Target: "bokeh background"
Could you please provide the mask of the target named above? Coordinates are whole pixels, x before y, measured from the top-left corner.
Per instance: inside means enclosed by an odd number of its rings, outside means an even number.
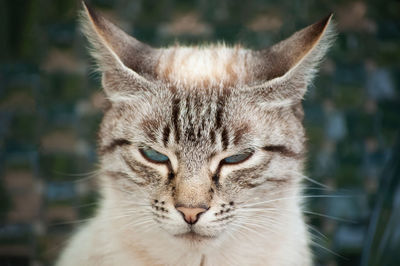
[[[339,34],[304,102],[309,151],[307,174],[325,187],[307,181],[309,195],[322,195],[318,198],[309,198],[307,218],[312,227],[311,231],[315,236],[314,252],[317,265],[371,265],[400,266],[400,147],[398,134],[400,122],[399,86],[400,82],[400,2],[395,0],[249,0],[245,1],[233,0],[92,0],[92,5],[130,34],[154,46],[173,44],[178,40],[183,43],[193,44],[223,40],[228,44],[239,42],[253,48],[266,47],[334,11]],[[88,56],[87,43],[80,32],[77,15],[81,3],[75,0],[6,0],[0,3],[0,265],[51,265],[71,232],[94,212],[98,196],[93,176],[96,169],[96,135],[104,104],[99,75],[93,72],[93,60]]]

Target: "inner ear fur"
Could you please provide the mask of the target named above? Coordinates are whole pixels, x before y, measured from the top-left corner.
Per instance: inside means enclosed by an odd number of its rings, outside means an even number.
[[[256,79],[266,81],[283,76],[309,55],[311,55],[311,50],[316,50],[312,56],[318,56],[318,60],[325,54],[327,47],[325,46],[330,46],[330,40],[327,44],[327,30],[333,15],[331,13],[330,15],[315,23],[295,33],[290,37],[269,48],[263,49],[255,52],[256,57],[260,60],[259,65],[260,67],[256,73]]]
[[[148,45],[141,42],[130,36],[102,16],[89,5],[82,0],[83,10],[81,13],[81,21],[83,32],[92,46],[91,51],[92,56],[96,59],[99,69],[102,73],[103,85],[108,96],[125,95],[128,93],[133,93],[138,89],[148,89],[153,86],[154,72],[158,49],[153,48]]]
[[[89,40],[94,46],[95,49],[100,50],[106,49],[106,51],[94,51],[99,52],[109,53],[121,62],[123,65],[139,74],[153,74],[153,64],[155,60],[155,55],[157,54],[157,50],[146,44],[141,42],[127,34],[95,11],[91,6],[84,2],[83,2],[84,11],[82,15],[84,31]],[[103,60],[108,58],[101,58],[101,53],[98,59],[100,64],[108,64],[109,62]]]
[[[311,81],[317,70],[318,65],[332,43],[335,37],[332,20],[332,13],[330,15],[315,23],[293,34],[293,35],[271,47],[253,52],[254,64],[253,69],[255,84],[252,88],[256,91],[261,90],[268,100],[290,100],[290,97],[297,101],[302,99],[306,91],[308,85]]]

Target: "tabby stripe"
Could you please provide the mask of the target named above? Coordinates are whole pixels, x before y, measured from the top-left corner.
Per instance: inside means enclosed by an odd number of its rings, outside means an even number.
[[[157,142],[157,138],[155,132],[156,127],[157,129],[157,122],[154,120],[147,120],[142,123],[142,128],[143,126],[144,131],[149,139],[153,142]]]
[[[229,138],[228,133],[226,128],[224,128],[221,134],[221,139],[223,150],[226,150],[229,146]]]
[[[196,140],[195,131],[194,133],[194,128],[193,124],[189,122],[189,126],[186,133],[187,133],[187,139],[190,141],[194,142]]]
[[[168,176],[167,180],[166,185],[169,185],[175,177],[175,175],[172,165],[170,161],[168,161],[167,164],[168,172]]]
[[[283,178],[279,179],[271,178],[266,178],[266,179],[259,183],[253,183],[247,180],[246,180],[242,183],[240,185],[245,188],[253,188],[262,185],[266,183],[285,184],[287,184],[291,182],[290,178]],[[252,179],[257,179],[261,177],[261,175],[257,175],[259,176],[253,176]]]
[[[121,146],[129,145],[133,144],[128,140],[124,139],[115,139],[111,141],[111,143],[103,147],[100,147],[99,150],[100,155],[101,155],[112,152],[114,151],[116,147]]]
[[[201,128],[199,128],[199,132],[207,130],[206,129],[206,120],[204,116],[202,119],[201,126]]]
[[[200,139],[201,137],[201,129],[202,128],[198,127],[197,132],[197,139]]]
[[[302,153],[297,153],[293,151],[282,145],[271,145],[263,147],[263,150],[271,152],[276,152],[284,156],[289,157],[298,158],[302,156]]]
[[[268,179],[267,179],[261,183],[253,183],[249,181],[251,180],[237,180],[238,184],[243,188],[248,188],[248,189],[256,187],[268,181]],[[261,174],[257,174],[259,175],[254,175],[247,178],[253,179],[257,179],[261,177]]]
[[[174,99],[173,103],[172,118],[174,129],[175,142],[178,143],[180,139],[179,121],[180,109],[180,100],[176,98],[177,99]]]
[[[217,103],[217,108],[215,116],[215,121],[216,129],[219,129],[222,125],[222,117],[224,106],[224,101],[220,98]]]
[[[212,177],[212,180],[216,187],[218,189],[220,186],[219,180],[220,174],[221,169],[223,164],[220,162],[217,169],[216,170]]]
[[[269,181],[269,179],[263,180],[263,182],[256,184],[258,183],[252,183],[253,180],[260,178],[265,171],[269,168],[269,165],[272,159],[273,158],[269,158],[268,161],[261,165],[256,166],[249,168],[234,171],[227,177],[237,183],[242,187],[245,188],[253,188],[262,184]]]
[[[163,130],[163,141],[164,147],[167,147],[168,141],[169,141],[170,129],[168,125],[166,125]]]
[[[158,173],[151,168],[143,164],[138,161],[131,158],[129,158],[129,160],[124,156],[122,156],[123,160],[133,173],[138,174],[139,176],[144,174],[145,172],[147,178],[149,179],[149,182],[154,181],[158,181],[160,178]]]
[[[186,136],[189,141],[195,141],[196,138],[194,128],[193,118],[191,110],[190,99],[191,95],[187,95],[186,102],[186,114],[188,126],[186,133],[188,135]]]
[[[236,130],[234,134],[233,143],[236,145],[238,145],[243,136],[248,130],[248,126],[245,124],[242,125]]]
[[[132,172],[137,173],[144,173],[140,171],[145,168],[149,168],[149,167],[143,164],[138,161],[131,158],[129,160],[124,156],[122,156],[123,159],[126,164],[131,170]],[[141,168],[143,169],[140,169]]]
[[[148,181],[143,180],[143,182],[140,182],[134,179],[128,174],[124,172],[118,171],[106,171],[105,174],[112,178],[116,179],[117,180],[127,180],[132,182],[139,186],[144,186],[148,184]]]
[[[215,144],[216,138],[215,132],[213,131],[211,131],[210,134],[210,139],[212,144]]]

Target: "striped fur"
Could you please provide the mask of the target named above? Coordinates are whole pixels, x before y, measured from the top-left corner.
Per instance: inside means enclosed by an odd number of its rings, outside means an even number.
[[[296,265],[306,266],[312,264],[308,235],[301,211],[301,186],[305,146],[305,134],[301,122],[303,114],[301,100],[320,60],[331,42],[332,28],[329,17],[298,32],[288,39],[270,48],[254,51],[237,46],[229,47],[222,44],[200,47],[185,47],[151,48],[124,33],[86,5],[83,12],[84,30],[93,47],[92,53],[98,62],[104,88],[111,105],[104,116],[99,133],[100,183],[102,198],[97,215],[74,236],[58,262],[59,266],[74,265]],[[188,225],[177,209],[179,205],[188,208],[201,208],[205,210],[195,224]],[[141,153],[143,148],[152,148],[170,159],[165,163],[150,161]],[[225,158],[242,153],[249,155],[239,163],[226,163]]]

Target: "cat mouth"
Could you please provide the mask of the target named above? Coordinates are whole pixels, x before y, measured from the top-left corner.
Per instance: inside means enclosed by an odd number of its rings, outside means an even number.
[[[175,237],[189,240],[194,241],[200,241],[213,239],[215,238],[214,236],[202,235],[197,233],[193,231],[191,231],[186,233],[174,235]]]

